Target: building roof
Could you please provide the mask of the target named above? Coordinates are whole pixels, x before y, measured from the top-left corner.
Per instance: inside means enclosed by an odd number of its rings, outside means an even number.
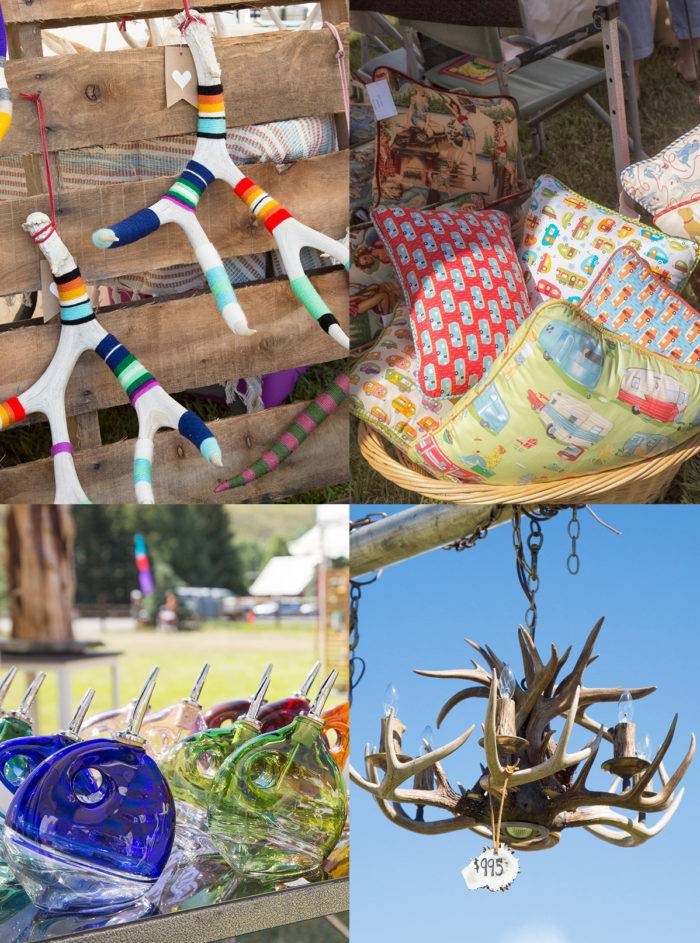
[[[251,586],[249,591],[251,595],[276,597],[301,595],[314,580],[316,568],[318,561],[316,557],[308,555],[297,555],[295,556],[278,556],[271,558]]]

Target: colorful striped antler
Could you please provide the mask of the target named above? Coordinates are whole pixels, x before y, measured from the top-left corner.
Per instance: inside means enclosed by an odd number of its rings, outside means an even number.
[[[5,23],[1,3],[0,6],[0,139],[1,141],[9,129],[12,118],[12,103],[4,72],[7,54],[7,39]]]
[[[108,249],[135,242],[168,223],[175,223],[181,227],[190,242],[223,317],[235,333],[246,335],[254,333],[248,326],[218,252],[206,235],[196,216],[198,202],[207,187],[216,179],[224,181],[266,227],[275,240],[292,289],[303,305],[320,326],[345,349],[349,349],[349,339],[306,275],[301,262],[301,250],[305,247],[315,248],[349,267],[349,251],[343,244],[324,235],[299,222],[268,194],[242,173],[229,155],[226,145],[226,121],[221,69],[216,57],[210,32],[203,18],[193,10],[174,17],[193,53],[198,81],[199,103],[196,146],[193,156],[180,176],[160,200],[113,225],[97,230],[93,235],[93,242],[99,248]]]

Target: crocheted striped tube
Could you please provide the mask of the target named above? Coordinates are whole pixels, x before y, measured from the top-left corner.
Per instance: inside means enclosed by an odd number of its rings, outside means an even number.
[[[9,91],[5,77],[4,70],[7,54],[7,41],[5,24],[1,4],[0,7],[0,141],[4,137],[10,126],[12,118],[12,104]]]
[[[13,397],[1,403],[0,404],[0,431],[8,428],[25,417],[26,413],[20,401],[17,397]]]
[[[264,476],[276,468],[290,456],[320,424],[342,404],[349,392],[349,379],[347,374],[340,374],[327,390],[322,393],[303,410],[279,438],[270,450],[232,479],[218,483],[213,492],[219,493],[245,485]]]
[[[185,209],[194,213],[199,201],[207,186],[214,181],[215,177],[204,165],[194,160],[190,160],[183,171],[164,196],[168,200]]]
[[[129,397],[132,405],[148,390],[160,386],[153,376],[146,369],[113,335],[107,334],[94,349],[116,376],[120,384]]]
[[[83,324],[94,319],[94,314],[84,281],[77,267],[63,275],[53,276],[57,287],[60,310],[60,319],[62,324],[71,325]]]
[[[226,126],[223,87],[220,83],[212,86],[198,85],[198,110],[197,137],[213,139],[224,139],[226,135]]]

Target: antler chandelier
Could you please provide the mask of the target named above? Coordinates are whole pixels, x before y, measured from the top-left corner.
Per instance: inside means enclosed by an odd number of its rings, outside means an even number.
[[[472,698],[488,699],[481,742],[486,757],[481,773],[471,789],[451,785],[440,761],[457,752],[473,734],[475,724],[451,742],[432,750],[424,740],[425,754],[413,758],[401,748],[405,728],[391,706],[382,719],[379,749],[365,748],[365,778],[350,767],[351,780],[372,795],[384,816],[399,826],[424,835],[467,829],[498,842],[498,832],[513,849],[536,850],[554,847],[565,829],[582,828],[601,839],[621,847],[634,847],[657,835],[668,823],[680,804],[684,790],[677,789],[694,756],[695,737],[677,770],[669,777],[662,763],[674,736],[678,714],[674,718],[663,742],[653,758],[641,758],[635,750],[635,726],[623,709],[620,722],[610,730],[585,713],[594,704],[638,699],[653,693],[657,688],[588,688],[583,685],[584,670],[594,661],[593,648],[603,623],[602,618],[591,631],[571,672],[559,679],[572,648],[560,656],[553,645],[548,662],[543,660],[530,634],[521,625],[518,634],[524,669],[524,682],[517,684],[508,666],[488,647],[466,640],[485,662],[486,668],[472,660],[472,668],[448,670],[418,670],[417,675],[473,682],[444,703],[437,720],[438,727],[455,705]],[[601,766],[614,776],[607,792],[588,788],[587,781],[604,740],[613,745],[613,756]],[[596,735],[582,750],[570,751],[571,734],[577,724]],[[502,820],[494,835],[493,806],[501,803]],[[448,814],[429,821],[423,815],[428,807]],[[552,725],[559,717],[565,721],[557,741]],[[646,818],[651,813],[664,813],[651,825]]]

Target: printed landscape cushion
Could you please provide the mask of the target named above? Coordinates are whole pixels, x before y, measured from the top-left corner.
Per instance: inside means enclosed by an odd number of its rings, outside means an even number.
[[[418,364],[418,377],[422,390],[430,397],[453,397],[465,392],[480,380],[530,311],[525,285],[510,232],[510,222],[506,213],[493,209],[473,212],[440,210],[425,211],[379,206],[372,211],[372,218],[390,256],[402,287],[410,318]]]
[[[663,149],[656,156],[629,166],[621,174],[622,185],[628,195],[650,213],[655,224],[665,232],[671,235],[700,242],[700,124]]]
[[[438,429],[418,440],[409,452],[432,466],[434,475],[460,481],[520,484],[573,477],[628,464],[667,450],[700,432],[700,370],[649,351],[596,324],[576,306],[566,301],[551,301],[541,305],[525,323],[484,380],[457,403]]]
[[[683,363],[696,364],[700,356],[700,314],[656,276],[646,262],[629,247],[622,247],[613,254],[586,292],[580,306],[592,319],[640,345]]]
[[[677,289],[685,284],[697,261],[698,247],[690,241],[672,238],[657,230],[585,199],[552,176],[543,175],[535,182],[520,254],[532,307],[549,298],[578,302],[600,269],[615,250],[623,245],[629,246],[646,259],[655,273]]]
[[[421,207],[442,202],[453,196],[469,194],[487,205],[521,190],[518,171],[518,125],[515,99],[507,97],[474,97],[461,92],[448,92],[423,85],[396,71],[384,67],[374,70],[374,81],[387,80],[398,115],[377,121],[377,146],[375,188],[375,202],[387,204],[392,203]]]
[[[354,415],[371,425],[403,452],[407,452],[408,446],[423,434],[438,428],[440,422],[449,412],[453,404],[450,400],[439,400],[427,397],[421,391],[416,374],[417,365],[406,306],[398,305],[392,321],[372,348],[364,354],[354,367],[350,376],[350,408]]]

